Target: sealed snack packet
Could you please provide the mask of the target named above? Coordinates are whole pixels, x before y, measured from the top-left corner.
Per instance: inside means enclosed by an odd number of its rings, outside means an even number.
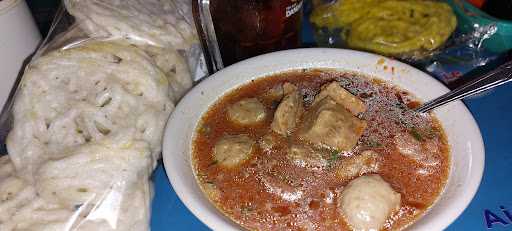
[[[310,15],[310,20],[314,28],[316,41],[319,46],[328,47],[339,47],[367,51],[380,54],[409,63],[429,73],[447,84],[451,84],[466,74],[498,59],[512,47],[510,29],[510,22],[492,16],[463,0],[313,0],[313,8]]]
[[[401,0],[339,0],[332,3],[321,5],[314,10],[311,16],[312,22],[322,33],[322,29],[333,36],[339,36],[343,44],[350,48],[365,50],[406,59],[417,59],[425,57],[443,45],[455,29],[457,22],[455,15],[448,4],[436,1],[411,0],[407,1]]]

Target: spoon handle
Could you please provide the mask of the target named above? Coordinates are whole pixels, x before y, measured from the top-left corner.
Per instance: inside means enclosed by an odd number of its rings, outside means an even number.
[[[506,83],[512,81],[512,60],[491,71],[482,76],[475,79],[459,87],[454,90],[447,93],[424,104],[416,109],[417,112],[424,113],[450,102],[483,92],[501,85]]]
[[[197,0],[199,9],[199,26],[201,30],[204,37],[206,49],[204,52],[206,52],[205,56],[206,62],[211,65],[207,67],[210,75],[218,71],[224,67],[218,43],[211,13],[210,9],[211,5],[210,0]]]

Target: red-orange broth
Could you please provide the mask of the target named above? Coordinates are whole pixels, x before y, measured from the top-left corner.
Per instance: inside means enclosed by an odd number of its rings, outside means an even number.
[[[401,193],[400,209],[391,215],[382,230],[399,230],[412,223],[433,204],[445,185],[449,172],[449,149],[443,129],[432,115],[421,116],[409,110],[420,105],[410,93],[392,86],[382,81],[355,74],[316,69],[284,73],[255,80],[221,97],[203,116],[198,126],[193,144],[193,165],[199,184],[211,202],[228,217],[245,228],[252,230],[351,230],[338,208],[337,201],[339,194],[350,180],[339,180],[333,172],[343,159],[369,149],[378,153],[379,168],[377,172],[396,192]],[[357,117],[367,121],[367,127],[353,151],[341,153],[333,158],[330,150],[326,150],[329,166],[321,171],[310,171],[292,164],[283,156],[290,144],[295,142],[304,143],[293,134],[287,138],[273,135],[278,141],[277,147],[265,152],[262,148],[255,144],[250,158],[235,168],[226,168],[219,166],[213,158],[213,149],[217,141],[224,135],[246,134],[256,140],[269,133],[274,111],[278,102],[266,98],[265,93],[276,86],[287,82],[297,85],[303,97],[306,111],[322,85],[337,80],[343,87],[363,101],[367,106],[367,110]],[[265,120],[253,126],[241,126],[228,120],[226,110],[229,105],[248,97],[256,97],[265,105],[267,113]],[[410,134],[421,141],[436,144],[440,151],[431,157],[438,161],[437,165],[426,166],[401,154],[394,143],[395,136],[405,133]],[[282,186],[284,191],[299,193],[300,197],[284,197],[266,187],[264,183],[270,180]]]

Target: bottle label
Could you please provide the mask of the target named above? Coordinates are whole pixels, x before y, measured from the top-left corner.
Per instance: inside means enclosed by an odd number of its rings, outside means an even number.
[[[296,1],[298,0],[294,0],[292,4],[286,7],[286,17],[289,17],[298,12],[302,7],[303,2],[302,0]]]

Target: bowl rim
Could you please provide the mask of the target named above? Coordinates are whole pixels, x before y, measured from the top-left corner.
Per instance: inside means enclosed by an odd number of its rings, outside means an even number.
[[[322,65],[332,65],[334,69],[344,69],[337,61],[328,60],[343,57],[349,60],[360,59],[379,60],[376,65],[381,65],[380,60],[396,68],[397,72],[403,71],[411,75],[419,76],[420,83],[417,85],[427,84],[436,89],[437,93],[444,93],[450,90],[437,80],[411,66],[383,56],[359,51],[330,48],[301,48],[270,53],[254,57],[232,65],[203,80],[184,96],[171,115],[165,129],[162,153],[165,170],[168,178],[173,188],[180,199],[185,205],[196,217],[213,230],[238,230],[242,228],[228,218],[221,214],[215,216],[205,213],[204,208],[213,206],[197,203],[197,195],[190,195],[184,186],[184,181],[171,166],[175,167],[179,164],[187,164],[195,175],[194,170],[191,163],[177,163],[172,160],[174,145],[190,146],[198,120],[184,122],[188,117],[186,116],[191,104],[206,91],[213,88],[221,93],[212,97],[203,99],[208,101],[206,110],[221,97],[225,94],[238,87],[248,83],[253,79],[257,79],[277,73],[302,69],[296,67],[287,69],[283,63],[288,59],[300,60],[304,64],[311,65],[303,68],[326,68]],[[467,107],[461,102],[455,102],[451,105],[456,105],[460,114],[466,122],[472,139],[471,156],[465,173],[468,183],[464,187],[464,194],[459,197],[453,198],[443,216],[432,223],[417,225],[423,218],[418,218],[410,228],[417,230],[441,230],[446,228],[464,211],[475,195],[480,184],[484,170],[485,154],[483,139],[477,124]],[[223,76],[249,69],[263,69],[262,73],[258,70],[253,74],[249,74],[238,79],[228,79]],[[173,127],[183,128],[188,123],[188,130],[192,129],[192,136],[185,140],[189,143],[178,143],[175,138],[186,133]],[[369,73],[369,67],[364,67],[360,70],[352,70],[374,77],[382,79],[380,75]],[[450,184],[453,169],[450,169],[450,175],[444,188]],[[433,208],[445,192],[442,191],[432,206]],[[398,85],[391,77],[391,84]],[[200,190],[199,194],[204,197],[204,193]],[[453,160],[453,153],[451,153],[451,163]],[[422,216],[426,215],[430,211],[426,211]],[[206,111],[202,111],[200,117]],[[193,176],[195,185],[195,176]]]

